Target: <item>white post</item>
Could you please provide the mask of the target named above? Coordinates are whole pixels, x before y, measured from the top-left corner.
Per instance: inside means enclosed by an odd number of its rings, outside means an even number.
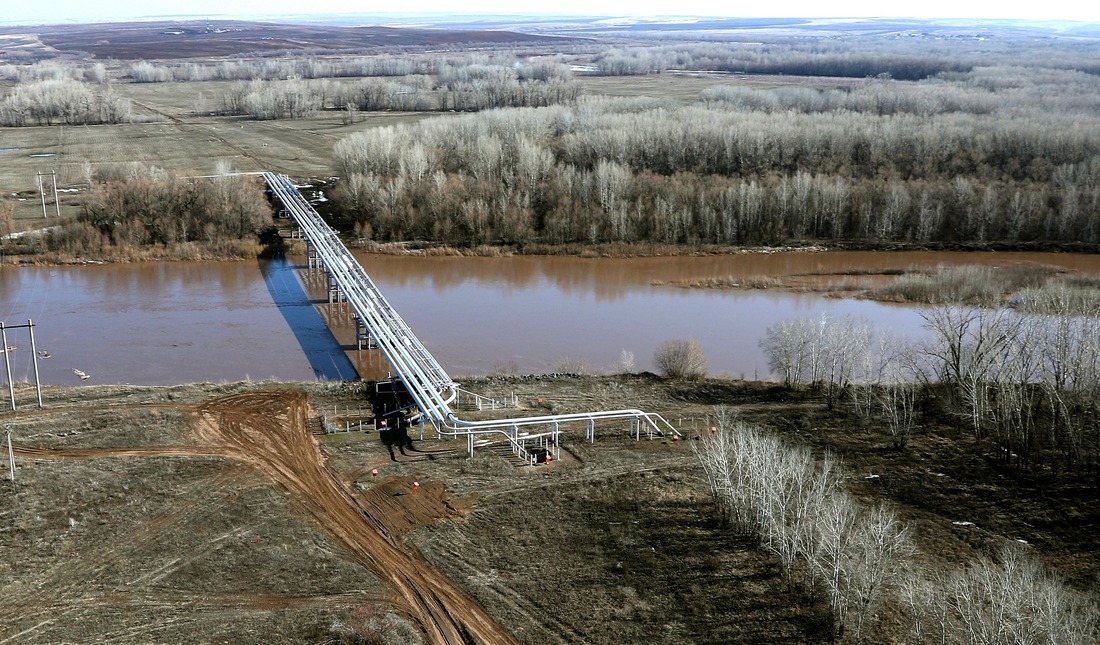
[[[55,204],[55,208],[58,219],[60,215],[56,178],[56,171],[51,169],[51,174],[53,181],[53,195]]]
[[[11,431],[9,427],[6,431],[7,444],[9,456],[10,478],[11,482],[15,483],[15,462],[11,439]]]
[[[0,322],[0,349],[3,353],[9,389],[11,409],[14,411],[16,410],[16,404],[13,379],[12,378],[9,348],[7,344],[6,328],[3,322]]]
[[[38,187],[39,189],[42,208],[44,218],[48,218],[46,211],[46,204],[45,199],[44,188],[42,180],[42,175],[41,171],[36,173]]]
[[[37,403],[39,408],[43,407],[41,388],[37,358],[36,346],[34,336],[34,325],[32,320],[28,318],[28,326],[29,332],[35,382],[37,397]]]

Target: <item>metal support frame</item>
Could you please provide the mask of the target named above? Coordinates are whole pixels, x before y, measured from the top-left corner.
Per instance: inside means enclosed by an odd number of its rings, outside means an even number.
[[[369,338],[384,355],[403,383],[421,412],[434,425],[438,436],[466,436],[468,452],[472,456],[476,445],[475,436],[506,438],[516,450],[525,451],[523,444],[528,440],[548,441],[557,448],[561,423],[584,423],[590,440],[594,440],[596,420],[629,419],[631,436],[640,438],[643,423],[651,434],[680,433],[660,415],[636,409],[626,409],[567,414],[531,416],[497,420],[469,421],[458,418],[451,407],[459,394],[459,386],[447,373],[380,292],[371,278],[339,238],[338,233],[326,223],[286,175],[264,172],[259,173],[305,236],[310,254],[310,265],[325,269],[330,304],[342,300],[366,330]],[[545,428],[521,439],[518,433],[519,428]]]

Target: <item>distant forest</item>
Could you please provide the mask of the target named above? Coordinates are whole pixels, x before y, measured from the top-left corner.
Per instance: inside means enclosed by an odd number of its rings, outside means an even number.
[[[920,62],[907,42],[896,51],[883,45],[875,69],[868,52],[852,51],[845,57],[829,42],[815,63],[819,72],[863,69],[877,74],[825,89],[797,82],[766,89],[732,80],[703,92],[698,101],[686,105],[672,99],[581,97],[571,104],[535,109],[506,109],[362,132],[347,137],[334,148],[342,181],[336,202],[349,224],[380,240],[428,239],[455,244],[599,243],[611,241],[738,245],[811,240],[880,243],[1100,242],[1100,81],[1093,47],[1002,52],[1006,62],[996,65],[988,53],[947,57],[948,47]],[[606,53],[613,60],[654,60],[709,69],[730,63],[717,53],[700,65],[703,49],[663,47]],[[786,59],[779,45],[757,48],[757,61],[770,60],[770,69],[798,69],[811,60],[804,45],[791,48]],[[921,79],[896,81],[894,71]]]

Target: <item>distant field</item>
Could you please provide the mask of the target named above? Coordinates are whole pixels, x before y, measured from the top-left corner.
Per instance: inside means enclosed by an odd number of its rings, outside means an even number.
[[[363,113],[355,125],[344,125],[339,112],[324,112],[303,120],[257,121],[234,117],[193,117],[194,101],[200,91],[220,92],[215,83],[171,83],[119,86],[120,90],[135,100],[137,112],[164,114],[164,122],[126,125],[29,127],[4,129],[0,158],[0,191],[18,200],[15,220],[41,220],[42,214],[35,173],[57,171],[59,189],[66,190],[60,194],[62,216],[74,214],[79,202],[78,191],[87,188],[87,172],[106,165],[135,162],[183,173],[206,174],[213,172],[218,161],[227,161],[235,171],[275,170],[296,177],[327,177],[333,175],[331,151],[336,141],[350,133],[364,129],[424,119],[432,113]],[[47,213],[55,213],[47,183]]]
[[[124,23],[70,24],[35,26],[33,35],[27,34],[28,28],[19,26],[0,29],[0,35],[18,36],[7,47],[25,49],[31,47],[81,55],[89,54],[101,60],[169,59],[294,51],[360,51],[371,48],[446,47],[459,45],[504,46],[521,43],[526,45],[576,42],[571,39],[501,30],[420,29],[373,26],[334,26],[281,24],[269,22],[229,21],[174,21]]]

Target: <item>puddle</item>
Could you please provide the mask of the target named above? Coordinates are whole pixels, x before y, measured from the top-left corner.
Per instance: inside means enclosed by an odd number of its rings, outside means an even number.
[[[55,153],[34,153],[29,155],[31,157],[52,157],[56,156]]]
[[[20,150],[20,148],[0,148],[0,154],[14,152]]]

